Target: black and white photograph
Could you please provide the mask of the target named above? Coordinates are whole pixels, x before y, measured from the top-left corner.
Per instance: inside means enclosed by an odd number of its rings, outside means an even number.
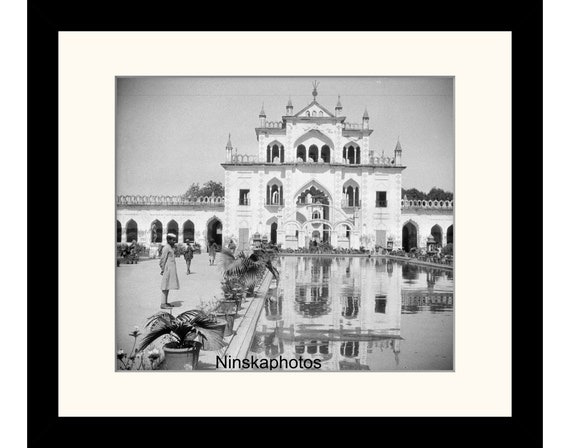
[[[294,76],[288,77],[208,76],[116,76],[115,121],[115,355],[116,372],[169,371],[310,372],[373,371],[430,371],[453,372],[455,368],[454,223],[455,147],[454,76]]]

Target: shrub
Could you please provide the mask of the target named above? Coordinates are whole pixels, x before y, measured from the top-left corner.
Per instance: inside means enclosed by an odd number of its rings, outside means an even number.
[[[442,255],[453,255],[453,243],[450,243],[443,247],[441,254],[442,252]]]

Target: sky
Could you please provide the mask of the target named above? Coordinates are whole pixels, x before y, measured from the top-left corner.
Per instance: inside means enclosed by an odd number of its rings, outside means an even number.
[[[219,165],[225,161],[225,147],[230,133],[233,146],[242,154],[258,154],[255,128],[259,123],[259,113],[263,104],[268,121],[281,121],[290,97],[293,104],[293,113],[297,113],[312,101],[313,80],[319,82],[317,102],[333,113],[339,94],[347,122],[360,123],[366,107],[370,118],[370,149],[392,156],[399,137],[402,148],[402,163],[407,167],[402,174],[402,188],[416,188],[426,192],[435,187],[454,192],[454,90],[452,77],[135,77],[117,79],[116,118],[116,194],[179,195],[184,193],[192,183],[202,184],[210,180],[224,182],[224,169]]]

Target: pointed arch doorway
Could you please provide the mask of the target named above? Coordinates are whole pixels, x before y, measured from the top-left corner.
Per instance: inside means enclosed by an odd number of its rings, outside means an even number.
[[[222,244],[222,231],[223,227],[221,221],[217,217],[213,217],[208,221],[207,226],[207,232],[206,230],[207,238],[206,242],[207,248],[212,240],[221,248]]]

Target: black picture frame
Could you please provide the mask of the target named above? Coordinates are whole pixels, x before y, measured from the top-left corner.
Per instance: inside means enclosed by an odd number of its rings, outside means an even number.
[[[346,31],[512,31],[513,191],[522,186],[524,176],[531,170],[536,181],[534,189],[512,197],[512,222],[516,223],[530,202],[535,210],[542,210],[542,2],[500,3],[483,0],[471,6],[455,2],[378,4],[378,13],[367,4],[315,6],[291,14],[292,5],[217,4],[209,8],[193,5],[189,11],[182,11],[178,5],[157,4],[150,8],[128,2],[98,2],[93,4],[28,1],[28,228],[37,224],[33,219],[41,214],[46,225],[41,232],[57,235],[58,209],[53,202],[58,193],[58,102],[58,32],[65,31],[337,31],[339,27]],[[173,437],[187,437],[192,444],[201,436],[219,443],[270,443],[281,440],[323,442],[328,438],[339,443],[356,443],[360,439],[409,446],[455,447],[465,441],[487,447],[504,447],[522,434],[526,446],[542,446],[542,308],[533,305],[532,333],[528,324],[528,301],[542,301],[542,240],[533,238],[533,279],[527,279],[527,253],[517,241],[527,240],[529,236],[521,226],[513,225],[512,238],[512,310],[513,362],[512,417],[309,417],[218,417],[173,418],[169,417],[58,417],[58,357],[55,352],[58,339],[57,290],[66,277],[52,258],[42,263],[39,273],[35,241],[30,239],[28,245],[28,272],[35,272],[28,280],[28,446],[105,446],[121,446],[128,443],[138,446],[156,446]],[[542,235],[542,220],[540,215],[533,220],[535,234]],[[179,435],[164,432],[169,425],[179,428]],[[58,245],[51,238],[50,257]],[[79,255],[87,242],[77,242]],[[170,393],[167,387],[159,393]],[[95,383],[84,387],[99,387]]]

